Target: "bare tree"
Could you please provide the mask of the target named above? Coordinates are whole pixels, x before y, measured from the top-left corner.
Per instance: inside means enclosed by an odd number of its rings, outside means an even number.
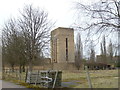
[[[5,65],[7,61],[6,58],[7,58],[6,55],[6,49],[4,41],[3,43],[3,38],[2,41],[2,47],[1,45],[2,49],[2,53],[1,51],[2,55],[2,66],[3,72],[4,74]]]
[[[20,72],[22,71],[21,68],[22,66],[24,70],[24,68],[26,63],[26,59],[24,54],[25,50],[24,40],[22,35],[18,28],[17,21],[15,19],[11,19],[7,21],[4,26],[2,30],[2,51],[3,59],[2,57],[3,62],[3,66],[4,68],[5,64],[10,64],[10,65],[12,69],[13,72],[14,70],[14,66],[17,65],[19,66],[19,70]]]
[[[106,56],[107,55],[106,50],[106,39],[104,35],[103,37],[103,44],[102,42],[103,46],[103,54]]]
[[[49,32],[51,28],[53,25],[48,19],[48,14],[43,10],[41,10],[37,8],[33,8],[32,5],[27,5],[29,6],[25,6],[23,10],[23,12],[21,12],[21,17],[19,19],[19,24],[20,28],[22,31],[24,35],[26,50],[25,49],[27,59],[29,63],[29,70],[32,71],[33,61],[36,60],[37,56],[38,57],[39,54],[39,57],[48,44],[49,40]]]
[[[86,16],[90,19],[87,19],[87,22],[83,25],[86,27],[81,27],[81,25],[77,26],[79,28],[86,31],[87,33],[87,34],[86,37],[87,35],[86,41],[90,41],[89,40],[91,37],[92,36],[97,34],[98,37],[97,38],[98,41],[100,37],[103,32],[105,32],[106,35],[108,35],[112,32],[118,32],[118,55],[120,56],[120,1],[118,0],[99,0],[98,2],[90,5],[84,5],[78,2],[77,1],[76,6],[77,10],[81,10],[85,12]],[[119,57],[118,59],[118,63],[119,65],[120,61],[119,59],[120,59]]]
[[[101,44],[100,42],[101,48],[101,62],[103,63],[107,63],[107,57],[106,44],[106,39],[104,34]]]
[[[78,70],[79,70],[82,64],[83,54],[83,46],[82,45],[80,33],[77,34],[76,42],[75,51],[76,49],[75,54],[75,64]]]
[[[112,32],[116,31],[120,31],[120,25],[118,21],[120,21],[120,6],[118,1],[116,0],[99,0],[98,2],[90,5],[84,5],[78,2],[77,1],[76,6],[77,10],[81,10],[85,12],[86,16],[89,17],[84,25],[86,27],[81,27],[81,25],[77,26],[77,27],[82,29],[86,31],[87,33],[87,39],[88,39],[92,36],[97,34],[99,39],[99,37],[100,37],[103,32],[107,32],[106,35],[108,35]]]
[[[110,39],[110,41],[107,49],[108,53],[107,53],[109,58],[108,63],[112,64],[113,62],[114,64],[113,57],[113,52],[114,54],[113,49],[113,45],[111,41]]]
[[[120,68],[120,28],[118,28],[118,65]],[[118,3],[118,9],[119,11],[118,10],[119,18],[120,16],[120,0]],[[120,26],[120,18],[118,19],[118,23]]]
[[[26,55],[25,57],[25,52],[26,48],[24,39],[22,34],[20,33],[22,32],[20,32],[17,38],[17,45],[18,43],[17,50],[18,50],[17,53],[19,55],[18,59],[19,71],[20,73],[25,71],[25,65],[27,64]]]
[[[101,53],[102,56],[104,54],[103,50],[103,46],[102,43],[100,43]]]
[[[17,58],[18,60],[18,53],[17,55],[18,51],[17,45],[18,47],[17,42],[17,34],[18,36],[17,28],[15,22],[16,24],[15,20],[11,19],[10,19],[5,25],[3,29],[2,30],[2,47],[3,53],[2,51],[3,56],[3,60],[6,60],[2,62],[8,62],[11,66],[13,72],[14,70],[14,66],[16,63]]]
[[[95,62],[95,52],[94,48],[93,41],[91,41],[90,46],[90,62],[93,63]]]

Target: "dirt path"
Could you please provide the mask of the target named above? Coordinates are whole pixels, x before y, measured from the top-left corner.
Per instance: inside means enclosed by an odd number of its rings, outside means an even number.
[[[2,80],[0,80],[0,90],[2,89]]]
[[[25,89],[26,88],[23,86],[17,85],[13,83],[5,81],[0,80],[0,89],[3,88],[24,88],[25,90],[29,90],[30,89]],[[5,89],[1,89],[3,90]]]

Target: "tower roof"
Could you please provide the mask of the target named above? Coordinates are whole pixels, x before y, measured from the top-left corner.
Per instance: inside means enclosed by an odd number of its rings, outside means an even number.
[[[73,28],[69,28],[63,27],[59,27],[51,31],[55,31],[58,30],[56,31],[61,30],[75,30]]]

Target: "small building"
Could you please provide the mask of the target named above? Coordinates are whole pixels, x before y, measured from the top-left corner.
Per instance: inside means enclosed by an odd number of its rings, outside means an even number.
[[[62,70],[70,69],[70,70],[74,68],[75,68],[75,61],[74,46],[74,29],[70,28],[59,27],[57,28],[51,32],[51,61],[53,69],[57,69]]]
[[[51,62],[56,63],[65,63],[69,62],[70,63],[74,63],[75,56],[74,53],[74,30],[72,28],[68,28],[58,27],[58,28],[52,31],[51,34]]]
[[[84,66],[87,66],[89,70],[101,70],[99,69],[103,70],[107,69],[111,69],[111,65],[103,63],[99,63],[95,62],[93,63],[85,63]],[[85,70],[85,67],[84,68]]]

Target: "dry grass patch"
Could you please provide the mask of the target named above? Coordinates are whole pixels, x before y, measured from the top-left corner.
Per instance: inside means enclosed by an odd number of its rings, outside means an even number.
[[[92,83],[93,88],[118,88],[118,77],[117,79],[118,75],[118,70],[95,70],[97,71],[93,70],[88,71],[90,72],[90,75]],[[75,86],[76,85],[71,85],[71,87],[80,88],[89,88],[87,80],[86,73],[85,71],[80,71],[79,73],[77,72],[78,73],[72,72],[63,72],[62,77],[62,81],[65,82],[69,82],[75,80],[80,82],[76,82],[79,84]]]

